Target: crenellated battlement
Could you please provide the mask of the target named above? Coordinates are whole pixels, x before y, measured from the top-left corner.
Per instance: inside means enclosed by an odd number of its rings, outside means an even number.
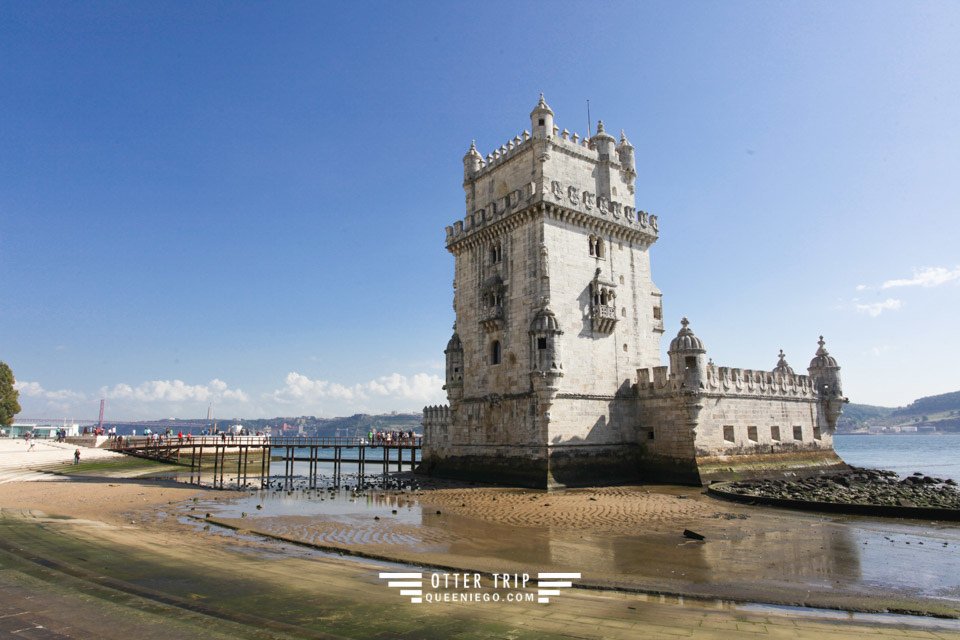
[[[425,407],[423,411],[423,424],[426,426],[441,426],[449,424],[451,417],[451,411],[449,406],[445,405],[438,405]]]
[[[493,150],[480,159],[479,164],[479,169],[471,174],[467,180],[476,180],[484,176],[531,146],[530,142],[532,139],[529,131],[525,130],[524,131]]]
[[[808,375],[784,374],[767,371],[716,366],[711,364],[705,368],[706,375],[700,380],[698,387],[699,393],[729,396],[741,396],[779,398],[792,398],[816,400],[817,394],[811,379]],[[638,369],[636,391],[642,397],[667,396],[690,390],[685,376],[669,373],[668,367],[662,366],[649,369]]]

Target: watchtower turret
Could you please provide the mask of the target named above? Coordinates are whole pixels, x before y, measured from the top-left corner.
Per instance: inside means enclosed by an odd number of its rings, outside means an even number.
[[[625,131],[621,130],[621,135],[620,140],[616,148],[620,163],[623,170],[630,173],[635,177],[636,175],[634,148],[625,135]]]
[[[842,405],[849,401],[842,395],[842,386],[839,372],[840,368],[835,358],[826,350],[823,336],[821,335],[818,342],[818,348],[814,357],[811,361],[808,372],[823,408],[828,427],[831,431],[835,430],[837,421],[842,412]]]
[[[707,359],[705,346],[689,327],[689,320],[685,316],[681,321],[682,327],[675,338],[671,341],[668,353],[670,361],[670,373],[679,377],[683,382],[683,387],[695,390],[702,387],[702,382],[706,376]]]
[[[462,342],[459,336],[455,331],[449,341],[445,350],[446,364],[446,378],[444,388],[447,392],[448,400],[451,406],[455,406],[463,398],[463,370],[464,358]]]
[[[777,365],[775,367],[772,372],[783,376],[790,376],[794,375],[794,371],[787,362],[782,348],[779,352]]]
[[[545,139],[553,136],[554,126],[554,113],[550,107],[546,104],[542,92],[538,103],[530,114],[532,135],[534,138]]]
[[[476,147],[475,141],[472,141],[468,151],[463,158],[464,170],[464,182],[466,182],[473,178],[480,170],[483,164],[482,156],[481,156]]]
[[[597,131],[590,140],[590,144],[598,151],[600,161],[610,160],[613,156],[616,144],[615,138],[605,131],[603,120],[599,120],[597,126]]]

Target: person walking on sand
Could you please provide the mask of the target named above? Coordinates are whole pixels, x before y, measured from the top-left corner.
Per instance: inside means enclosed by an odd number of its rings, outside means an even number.
[[[78,465],[80,460],[81,454],[79,448],[77,448],[74,453],[74,465]]]

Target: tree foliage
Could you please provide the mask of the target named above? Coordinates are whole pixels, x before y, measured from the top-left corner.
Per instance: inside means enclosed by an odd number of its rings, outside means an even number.
[[[18,401],[19,391],[13,387],[15,382],[12,370],[6,363],[0,361],[0,425],[7,426],[12,424],[14,416],[20,412],[21,408]]]

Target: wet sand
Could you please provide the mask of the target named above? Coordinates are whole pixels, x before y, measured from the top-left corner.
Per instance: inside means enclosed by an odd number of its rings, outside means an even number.
[[[432,484],[413,492],[368,491],[363,495],[309,491],[263,492],[247,498],[200,508],[215,514],[211,522],[293,541],[435,567],[451,567],[491,572],[581,571],[581,585],[691,596],[868,611],[901,611],[960,616],[960,526],[804,513],[723,502],[690,487],[621,487],[548,493],[502,488],[460,487]],[[691,529],[706,536],[703,542],[683,538],[683,529]]]
[[[346,533],[350,523],[369,520],[396,537],[389,543],[354,533],[352,548],[396,552],[415,548],[417,535],[436,536],[426,554],[449,566],[485,558],[502,569],[506,561],[495,552],[498,526],[532,531],[543,527],[567,540],[580,540],[578,529],[596,517],[601,523],[597,540],[572,544],[533,537],[525,546],[509,535],[499,535],[505,546],[543,566],[582,560],[585,555],[613,553],[612,565],[619,565],[615,549],[585,552],[608,536],[632,536],[627,521],[647,509],[656,535],[673,536],[674,524],[708,524],[708,541],[730,526],[752,521],[711,516],[715,513],[734,513],[738,506],[705,501],[677,489],[649,490],[652,496],[601,495],[585,492],[546,495],[496,489],[445,488],[415,496],[388,494],[355,503],[348,493],[331,501],[325,491],[323,502],[284,493],[271,498],[256,497],[263,510],[250,509],[246,517],[227,518],[252,498],[150,481],[107,481],[96,482],[11,483],[0,494],[0,594],[29,593],[27,600],[16,600],[16,619],[73,637],[127,638],[133,621],[141,623],[139,637],[362,637],[431,638],[667,637],[724,638],[747,631],[792,638],[860,637],[865,634],[904,637],[957,637],[960,626],[929,626],[929,618],[913,626],[901,619],[846,616],[830,619],[816,613],[740,606],[711,600],[670,599],[635,593],[573,589],[551,604],[454,604],[412,605],[377,580],[377,571],[398,570],[398,565],[338,556],[254,536],[236,534],[202,522],[208,510],[251,529],[275,521],[326,527],[329,521]],[[328,515],[289,516],[308,504]],[[509,511],[518,523],[535,522],[535,526],[494,521]],[[483,536],[461,528],[467,525],[487,527]],[[459,513],[474,507],[483,518]],[[673,539],[682,550],[699,548]],[[557,514],[541,513],[557,504]],[[765,586],[777,590],[776,579]],[[377,522],[371,512],[384,513]]]

